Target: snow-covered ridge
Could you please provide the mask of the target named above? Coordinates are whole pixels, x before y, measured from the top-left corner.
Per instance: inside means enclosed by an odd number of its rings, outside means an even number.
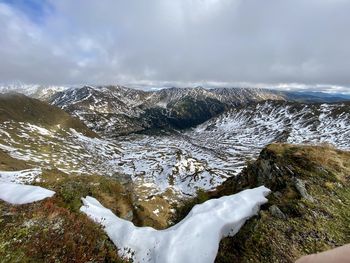
[[[43,100],[47,100],[48,99],[54,94],[65,90],[69,88],[66,86],[58,86],[50,85],[46,86],[33,84],[34,85],[26,84],[11,84],[9,85],[0,85],[0,93],[4,93],[15,92],[23,94],[27,96]]]
[[[205,263],[209,263],[214,262],[218,249],[221,238],[235,235],[245,222],[249,218],[257,213],[261,204],[267,203],[266,195],[271,191],[263,186],[262,186],[257,188],[243,191],[237,194],[210,200],[200,205],[196,205],[186,217],[176,225],[165,230],[158,231],[149,227],[136,227],[130,222],[117,217],[112,211],[104,207],[95,199],[89,196],[82,199],[84,204],[80,209],[96,222],[104,226],[107,233],[119,250],[119,254],[133,259],[136,262],[172,263],[183,262],[194,263],[198,262]]]
[[[338,148],[346,150],[350,149],[350,103],[322,104],[309,104],[268,101],[234,109],[197,127],[194,131],[189,133],[190,136],[198,136],[200,140],[204,141],[207,146],[214,149],[218,148],[227,150],[229,152],[239,151],[242,147],[248,150],[256,148],[260,149],[272,142],[278,141],[292,143],[309,143],[313,144],[328,143],[332,144]]]
[[[68,89],[57,93],[50,98],[50,103],[61,108],[77,117],[95,131],[103,135],[114,136],[157,127],[170,125],[177,119],[181,119],[180,123],[186,123],[188,120],[190,126],[197,124],[197,119],[205,116],[202,122],[215,115],[222,112],[226,107],[230,107],[234,105],[251,101],[258,101],[266,99],[285,99],[282,95],[274,91],[258,89],[238,89],[234,88],[230,89],[214,89],[210,90],[199,87],[193,88],[171,88],[154,91],[145,91],[137,90],[121,86],[103,86],[99,87],[85,86],[84,87]],[[195,111],[189,110],[188,105],[191,104],[202,113],[194,115]],[[183,116],[189,119],[182,121]]]

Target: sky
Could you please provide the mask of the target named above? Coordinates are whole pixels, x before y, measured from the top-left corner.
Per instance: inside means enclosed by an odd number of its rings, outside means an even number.
[[[145,85],[168,83],[187,85],[207,83],[218,84],[225,86],[233,85],[260,86],[269,85],[287,89],[291,87],[315,88],[326,87],[331,90],[350,91],[350,0],[169,0],[0,0],[0,82],[7,83],[18,81],[26,83],[47,84],[102,84],[133,83]]]

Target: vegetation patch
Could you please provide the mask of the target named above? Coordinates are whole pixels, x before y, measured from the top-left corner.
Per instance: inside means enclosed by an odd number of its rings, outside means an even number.
[[[235,183],[228,181],[219,191],[227,193],[232,192],[248,187],[247,183],[264,184],[268,185],[274,192],[270,194],[268,204],[262,207],[259,215],[243,226],[236,236],[222,240],[216,262],[293,262],[302,255],[316,253],[349,243],[350,243],[350,183],[349,179],[350,153],[337,150],[330,146],[325,145],[319,146],[308,146],[281,144],[272,144],[263,150],[259,159],[254,163],[247,167]],[[304,183],[307,194],[313,198],[309,200],[303,197],[300,190],[299,181]],[[280,217],[271,207],[278,207],[285,217]],[[284,184],[279,183],[282,177]],[[248,180],[242,180],[244,176]]]
[[[0,211],[1,215],[0,224],[0,254],[1,262],[123,262],[118,256],[116,248],[99,226],[80,213],[75,213],[66,208],[60,206],[61,201],[58,196],[28,205],[12,206],[0,201]]]
[[[54,169],[52,170],[44,170],[40,182],[35,182],[35,184],[55,191],[57,193],[51,198],[30,204],[14,206],[0,201],[0,262],[124,262],[117,254],[117,249],[100,226],[89,219],[79,211],[81,204],[80,198],[87,195],[91,195],[97,198],[119,216],[124,217],[132,207],[129,194],[119,182],[114,178],[98,176],[70,176]],[[11,158],[6,153],[0,152],[5,158],[1,162],[3,170],[19,170],[19,168],[29,168],[25,162]]]
[[[246,168],[236,177],[229,179],[215,191],[206,193],[198,193],[197,197],[189,200],[178,208],[174,221],[179,222],[186,216],[193,206],[209,199],[234,194],[244,189],[264,185],[270,188],[273,192],[268,196],[269,202],[261,207],[260,214],[249,220],[234,237],[228,237],[222,240],[220,244],[216,262],[282,262],[291,263],[303,255],[315,253],[341,246],[350,242],[350,152],[340,151],[329,145],[312,146],[281,144],[271,144],[262,151],[259,158],[254,162],[250,162]]]

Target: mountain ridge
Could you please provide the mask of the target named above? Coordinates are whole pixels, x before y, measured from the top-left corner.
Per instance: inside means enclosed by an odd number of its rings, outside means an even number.
[[[70,89],[57,93],[50,98],[49,103],[57,106],[78,117],[90,127],[98,131],[105,130],[105,135],[112,136],[120,135],[155,128],[173,127],[178,128],[187,128],[192,127],[222,113],[231,107],[249,102],[262,100],[266,98],[284,100],[284,97],[273,91],[258,89],[242,89],[236,90],[232,89],[220,90],[216,89],[192,88],[174,88],[164,89],[157,91],[143,91],[131,89],[121,86],[114,86],[92,87],[85,86],[77,89]],[[221,91],[225,91],[224,95]],[[230,96],[226,96],[229,92]]]

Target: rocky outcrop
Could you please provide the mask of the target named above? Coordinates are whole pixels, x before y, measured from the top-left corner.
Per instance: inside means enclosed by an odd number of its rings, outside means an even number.
[[[350,152],[340,151],[328,146],[310,146],[279,144],[273,144],[266,147],[255,162],[249,164],[239,176],[227,180],[213,196],[220,196],[224,194],[231,194],[246,188],[251,188],[261,185],[265,185],[273,191],[269,198],[269,202],[262,209],[259,216],[249,221],[234,238],[226,238],[221,243],[216,262],[285,262],[292,263],[303,255],[320,252],[350,243],[350,234],[348,228],[350,221],[350,193],[349,189],[350,183]]]

